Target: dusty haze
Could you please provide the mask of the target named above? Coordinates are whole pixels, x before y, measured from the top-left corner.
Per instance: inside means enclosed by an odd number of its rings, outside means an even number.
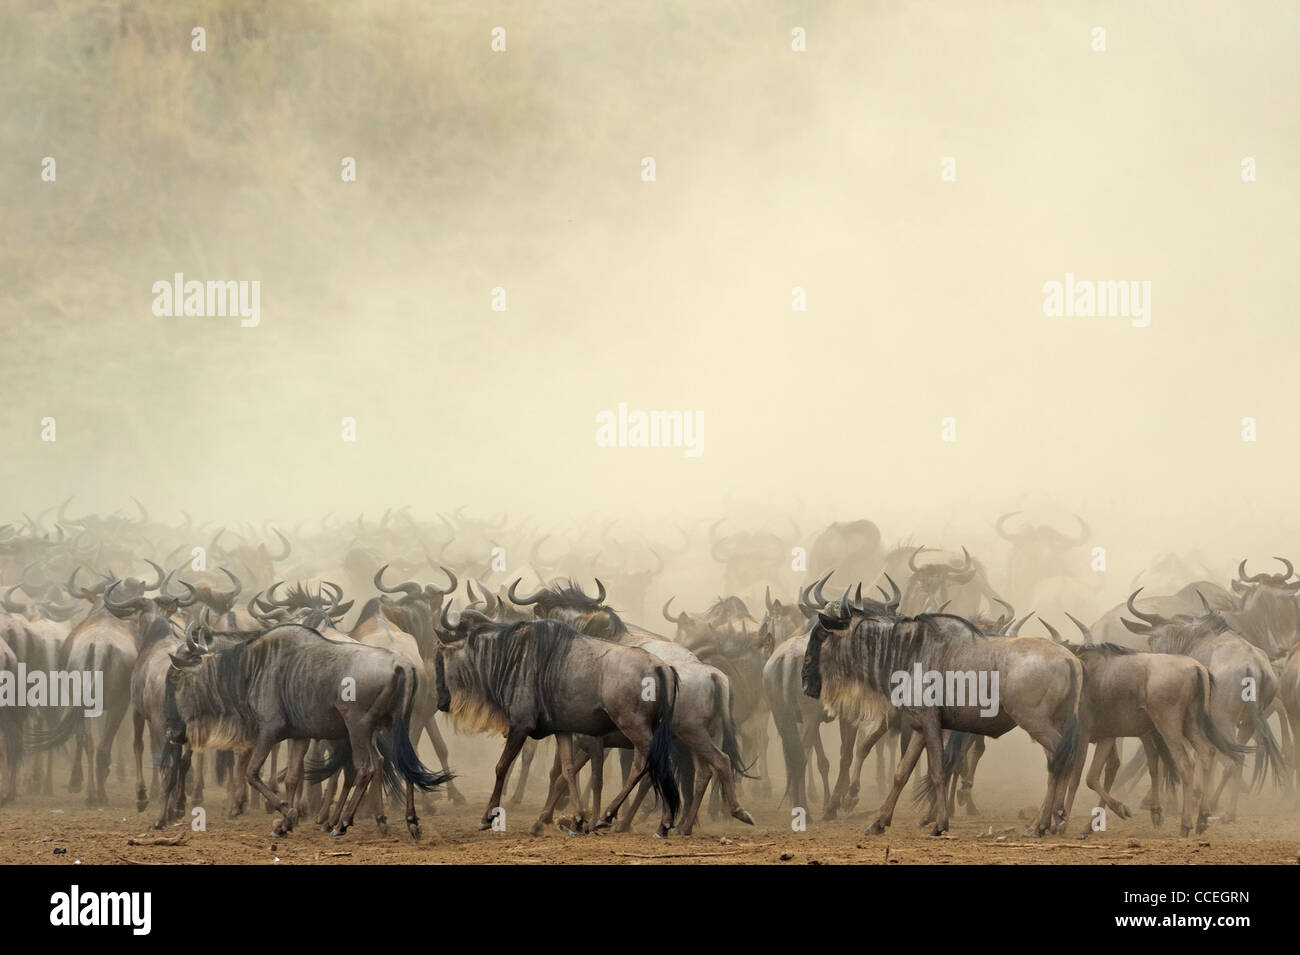
[[[1221,4],[825,3],[399,3],[205,2],[196,15],[143,3],[19,2],[0,10],[0,152],[3,489],[7,520],[76,494],[75,512],[124,509],[135,494],[161,516],[290,521],[409,505],[422,517],[457,506],[550,524],[597,513],[646,529],[725,516],[743,528],[794,515],[807,532],[832,519],[876,519],[890,541],[909,535],[951,547],[988,538],[997,513],[1024,507],[1054,517],[1080,512],[1117,565],[1136,570],[1155,552],[1196,547],[1217,559],[1294,551],[1296,226],[1298,7],[1284,2]],[[703,412],[704,452],[597,447],[595,416],[618,405]],[[262,319],[154,317],[152,284],[178,272],[194,280],[260,280]],[[1044,317],[1043,284],[1077,278],[1151,282],[1152,320]],[[344,156],[356,157],[358,182],[339,180]],[[207,52],[190,51],[192,27],[207,29]],[[494,26],[507,28],[507,52],[491,52]],[[57,159],[57,182],[40,181],[44,156]],[[791,311],[794,286],[807,288],[807,312]],[[807,30],[807,52],[791,52],[792,28]],[[43,417],[57,419],[57,442],[41,441]],[[1258,182],[1241,181],[1245,156],[1257,159]],[[357,441],[340,440],[342,418],[356,418]],[[1257,419],[1258,441],[1242,441],[1242,418]],[[941,181],[942,158],[956,158],[957,181]],[[490,309],[495,286],[507,289],[507,312]],[[956,418],[957,441],[940,440],[945,416]],[[645,156],[655,157],[657,182],[641,181]],[[1106,29],[1106,52],[1091,50],[1093,27]]]

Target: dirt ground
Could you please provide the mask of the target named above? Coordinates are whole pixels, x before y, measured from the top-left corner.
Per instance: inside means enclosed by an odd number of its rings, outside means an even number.
[[[1145,810],[1128,820],[1112,819],[1109,831],[1079,839],[1091,802],[1080,796],[1067,835],[1030,840],[1023,834],[1033,808],[1024,788],[993,782],[982,789],[980,815],[972,819],[959,808],[949,835],[934,839],[916,828],[921,813],[904,799],[886,836],[867,836],[863,831],[881,797],[866,783],[863,804],[851,816],[824,823],[815,809],[805,832],[792,832],[789,807],[777,808],[778,794],[742,793],[758,825],[706,818],[696,835],[653,839],[653,820],[641,818],[629,834],[569,835],[552,826],[539,837],[528,835],[541,801],[540,779],[522,808],[508,810],[506,832],[479,832],[476,827],[488,794],[486,787],[459,782],[470,802],[457,807],[441,796],[431,801],[432,813],[421,810],[423,839],[412,843],[395,811],[391,833],[380,837],[373,818],[362,819],[344,836],[332,837],[305,823],[287,837],[271,838],[272,818],[258,802],[253,811],[237,819],[225,818],[225,791],[209,792],[207,830],[194,833],[186,823],[161,832],[148,831],[155,807],[136,814],[130,781],[109,780],[111,808],[85,808],[83,797],[64,792],[65,774],[54,797],[23,796],[0,812],[0,864],[462,864],[961,864],[1294,864],[1300,860],[1300,808],[1275,793],[1243,796],[1241,818],[1230,825],[1214,820],[1205,835],[1176,839],[1178,819],[1167,810],[1163,830],[1154,828]],[[1136,806],[1141,793],[1132,793],[1129,802]],[[176,845],[149,845],[157,839]]]

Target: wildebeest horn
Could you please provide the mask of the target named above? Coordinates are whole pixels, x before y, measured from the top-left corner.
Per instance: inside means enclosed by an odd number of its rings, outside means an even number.
[[[765,608],[770,613],[772,609],[772,601],[770,591],[770,585],[765,587]]]
[[[1080,631],[1086,644],[1092,644],[1094,641],[1092,633],[1089,627],[1066,611],[1066,616],[1073,622]]]
[[[900,589],[897,584],[888,573],[885,573],[885,579],[891,586],[892,596],[887,598],[886,603],[887,609],[891,612],[895,611],[901,602],[902,594]]]
[[[1212,613],[1213,609],[1199,589],[1197,589],[1196,593],[1201,603],[1206,614]]]
[[[287,559],[291,552],[291,545],[287,537],[277,528],[272,528],[273,532],[279,537],[283,545],[283,553],[277,555],[273,554],[267,554],[273,562],[278,562]]]
[[[140,518],[136,523],[143,525],[148,523],[149,515],[143,504],[136,498],[132,496],[132,500],[136,505],[140,513]]]
[[[1080,529],[1079,536],[1071,541],[1073,546],[1079,546],[1087,541],[1090,535],[1090,530],[1086,522],[1079,515],[1075,514],[1075,518],[1079,521]]]
[[[920,569],[915,563],[915,557],[926,549],[924,545],[916,547],[909,556],[908,561],[908,567],[913,573],[917,573]]]
[[[238,577],[225,567],[219,568],[231,581],[233,586],[233,590],[227,593],[218,595],[224,599],[233,601],[242,591],[242,584]]]
[[[166,573],[160,566],[153,561],[146,558],[146,562],[155,570],[157,577],[155,583],[144,588],[145,591],[154,590],[161,590],[164,584]]]
[[[995,527],[996,532],[999,537],[1009,541],[1014,541],[1020,536],[1019,534],[1013,535],[1007,533],[1005,529],[1005,525],[1008,520],[1022,512],[1016,511],[1007,513],[998,518]]]
[[[1283,557],[1275,557],[1275,559],[1283,563],[1286,569],[1286,574],[1281,578],[1285,581],[1294,575],[1294,570],[1291,562],[1287,559]]]
[[[1031,611],[1019,619],[1009,624],[1006,630],[1006,636],[1018,636],[1021,628],[1029,619],[1035,615],[1035,611]]]
[[[26,609],[25,605],[16,602],[12,600],[12,596],[15,590],[19,589],[22,585],[20,583],[12,586],[6,591],[3,597],[0,601],[6,611],[13,613],[24,613]]]
[[[1048,632],[1052,640],[1056,643],[1062,643],[1064,642],[1059,631],[1054,627],[1044,618],[1039,618],[1040,623]]]
[[[605,586],[599,578],[594,578],[596,584],[598,589],[598,592],[595,598],[595,602],[599,604],[603,604],[607,595]]]
[[[966,547],[962,546],[964,561],[963,565],[959,567],[953,567],[952,572],[952,580],[959,583],[969,581],[974,577],[975,571],[975,567],[972,559]]]
[[[812,591],[812,596],[818,607],[824,606],[826,602],[826,598],[824,597],[822,592],[823,588],[833,574],[833,571],[828,571],[814,583]]]
[[[285,607],[289,604],[277,598],[275,593],[277,589],[286,583],[283,579],[272,584],[265,592],[266,595],[262,602],[272,607]]]
[[[1010,603],[996,596],[992,596],[992,600],[1005,608],[1007,612],[1005,616],[1000,616],[997,623],[997,628],[1000,632],[1009,622],[1015,618],[1015,609]]]
[[[438,568],[449,578],[449,585],[445,588],[439,588],[432,584],[428,584],[425,589],[441,596],[445,596],[454,592],[457,588],[459,583],[456,574],[451,570],[443,565]]]
[[[1127,608],[1131,614],[1146,624],[1145,628],[1135,629],[1131,621],[1124,621],[1127,628],[1136,633],[1142,633],[1164,622],[1162,616],[1151,614],[1144,614],[1135,607],[1134,600],[1143,588],[1139,588],[1130,595],[1127,601]]]
[[[526,606],[534,604],[538,602],[542,596],[546,594],[547,588],[543,587],[539,588],[531,594],[527,596],[520,596],[517,592],[517,586],[522,581],[521,577],[515,579],[511,584],[508,590],[507,595],[511,602],[518,606]]]
[[[385,564],[374,575],[373,581],[376,588],[385,593],[402,593],[409,596],[416,596],[422,592],[422,588],[415,582],[406,582],[400,583],[393,587],[386,587],[383,583],[382,578],[389,565]]]
[[[682,625],[684,620],[689,621],[689,614],[683,612],[675,617],[669,614],[669,607],[675,598],[675,596],[670,596],[664,605],[661,612],[666,620]]]
[[[198,591],[191,585],[182,579],[178,579],[177,583],[189,591],[188,596],[182,596],[178,598],[178,608],[182,608],[192,606],[198,599]]]
[[[113,591],[122,581],[114,580],[107,588],[104,593],[104,605],[116,616],[125,616],[146,609],[148,602],[145,598],[139,597],[132,598],[124,603],[115,603],[112,598]]]

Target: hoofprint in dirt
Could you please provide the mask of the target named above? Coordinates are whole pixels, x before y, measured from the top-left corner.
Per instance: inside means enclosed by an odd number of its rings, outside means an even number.
[[[537,838],[527,834],[541,804],[534,800],[508,812],[506,832],[478,831],[481,800],[487,793],[469,790],[470,804],[458,807],[437,799],[421,842],[412,842],[405,833],[379,837],[372,820],[360,818],[346,836],[335,838],[304,825],[285,838],[270,837],[273,818],[260,808],[235,820],[226,819],[221,805],[208,806],[208,831],[193,832],[187,823],[149,832],[150,814],[136,814],[124,790],[110,793],[112,808],[87,809],[78,796],[43,797],[39,806],[30,797],[0,811],[0,864],[93,865],[205,864],[290,865],[315,864],[670,864],[789,865],[812,864],[1295,864],[1300,846],[1300,814],[1280,798],[1257,797],[1238,822],[1226,825],[1214,823],[1204,836],[1179,839],[1171,829],[1157,830],[1144,815],[1113,822],[1108,831],[1079,838],[1087,817],[1076,810],[1068,835],[1026,839],[1028,804],[1017,806],[1010,797],[992,799],[977,819],[955,815],[950,835],[937,839],[916,828],[921,814],[909,806],[886,836],[867,836],[863,831],[873,816],[866,810],[830,823],[810,822],[807,832],[792,832],[788,808],[756,811],[756,827],[706,819],[695,835],[653,839],[654,820],[640,819],[632,833],[570,836],[553,827]]]

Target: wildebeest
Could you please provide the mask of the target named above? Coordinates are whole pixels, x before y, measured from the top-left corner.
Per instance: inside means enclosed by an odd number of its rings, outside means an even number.
[[[1133,602],[1140,589],[1129,596],[1128,608],[1137,620],[1124,619],[1124,623],[1133,633],[1146,636],[1151,649],[1159,653],[1185,654],[1205,664],[1213,678],[1211,705],[1214,720],[1224,733],[1236,732],[1239,745],[1255,739],[1257,746],[1254,784],[1260,786],[1270,768],[1279,782],[1285,775],[1285,759],[1267,721],[1267,713],[1277,693],[1277,681],[1269,661],[1262,651],[1233,630],[1224,612],[1215,609],[1201,596],[1202,613],[1198,615],[1179,615],[1171,618],[1138,610]],[[1235,820],[1239,795],[1243,782],[1240,763],[1229,762],[1212,798],[1211,812],[1216,806],[1225,786],[1229,786],[1229,805],[1222,818],[1226,823]]]
[[[618,731],[636,750],[631,774],[595,826],[609,826],[633,787],[648,773],[662,807],[658,836],[666,836],[680,807],[680,795],[674,775],[672,753],[672,720],[678,685],[677,672],[642,649],[586,636],[559,619],[502,624],[465,609],[454,624],[448,617],[448,603],[440,613],[442,647],[437,657],[437,697],[439,710],[450,713],[458,726],[474,732],[498,729],[507,738],[496,768],[496,781],[479,828],[492,827],[508,772],[525,739],[555,735],[579,830],[585,827],[582,798],[575,775],[572,734],[600,737]]]
[[[1119,737],[1142,738],[1151,777],[1151,818],[1157,827],[1162,821],[1160,769],[1162,765],[1183,788],[1181,836],[1191,834],[1198,791],[1200,800],[1195,817],[1197,832],[1205,831],[1210,811],[1210,788],[1215,749],[1232,762],[1241,763],[1243,748],[1225,737],[1211,718],[1212,675],[1205,666],[1189,657],[1174,654],[1138,652],[1118,645],[1092,643],[1090,629],[1071,616],[1084,638],[1083,644],[1065,644],[1084,666],[1084,691],[1079,710],[1083,742],[1072,773],[1066,808],[1068,813],[1086,761],[1088,741],[1097,746],[1086,782],[1105,807],[1128,819],[1129,809],[1111,795],[1101,776]]]
[[[679,683],[673,711],[672,732],[680,756],[691,759],[691,774],[683,774],[691,785],[691,799],[679,825],[681,834],[691,834],[697,819],[699,808],[710,779],[715,780],[733,817],[752,825],[750,814],[740,806],[733,776],[744,771],[737,739],[733,689],[727,673],[700,660],[692,651],[649,632],[627,625],[616,612],[604,604],[605,587],[597,578],[598,596],[589,597],[571,581],[566,585],[556,585],[525,596],[517,594],[518,579],[511,585],[508,598],[519,607],[532,606],[539,617],[562,620],[583,634],[642,649],[675,670]],[[593,763],[603,759],[603,749],[592,747]],[[553,807],[555,785],[544,815]],[[628,822],[636,811],[638,799],[629,814]]]
[[[1240,562],[1237,578],[1231,582],[1232,589],[1239,597],[1240,609],[1230,616],[1234,629],[1250,642],[1264,651],[1271,660],[1284,656],[1297,641],[1297,631],[1300,626],[1300,608],[1296,596],[1300,589],[1300,578],[1291,581],[1294,571],[1291,562],[1285,558],[1277,557],[1286,569],[1284,573],[1247,575],[1245,559]]]
[[[1278,677],[1278,693],[1284,707],[1292,732],[1293,752],[1292,769],[1295,774],[1295,787],[1300,794],[1300,644],[1296,645],[1283,661]],[[1300,795],[1297,795],[1297,805],[1300,805]]]
[[[16,705],[15,699],[0,703],[0,806],[6,805],[15,797],[21,759],[23,751],[23,735],[26,709]],[[0,636],[0,680],[7,676],[13,693],[26,693],[26,687],[17,685],[18,673],[18,658],[6,641]]]
[[[850,601],[847,588],[834,612],[821,611],[810,635],[803,670],[803,690],[836,714],[858,722],[881,719],[892,706],[915,732],[895,776],[894,785],[869,833],[882,833],[890,823],[897,800],[924,747],[927,753],[932,792],[946,793],[942,731],[953,730],[999,737],[1018,725],[1043,747],[1048,757],[1049,785],[1038,817],[1028,832],[1037,836],[1065,823],[1064,809],[1068,779],[1080,741],[1078,709],[1082,686],[1082,666],[1074,655],[1044,638],[985,636],[963,618],[943,613],[927,613],[914,617],[899,617],[878,601]],[[916,670],[939,675],[941,694],[938,698],[898,699],[897,673],[909,675]],[[974,691],[982,676],[990,687],[997,673],[998,697],[991,713],[982,713]],[[948,829],[947,799],[935,798],[933,835],[941,834]]]
[[[409,721],[420,678],[419,668],[390,650],[326,638],[315,630],[294,624],[282,625],[226,649],[214,650],[211,630],[191,621],[183,643],[173,655],[167,678],[165,708],[168,744],[202,749],[251,749],[245,772],[246,782],[279,809],[289,830],[297,821],[296,799],[306,747],[314,739],[336,741],[336,754],[346,754],[343,783],[330,834],[344,835],[382,760],[386,780],[396,788],[405,783],[407,828],[414,839],[421,835],[414,803],[414,788],[429,791],[446,782],[449,774],[432,772],[422,765],[410,741]],[[290,741],[285,800],[279,800],[260,775],[271,748],[285,739]]]

